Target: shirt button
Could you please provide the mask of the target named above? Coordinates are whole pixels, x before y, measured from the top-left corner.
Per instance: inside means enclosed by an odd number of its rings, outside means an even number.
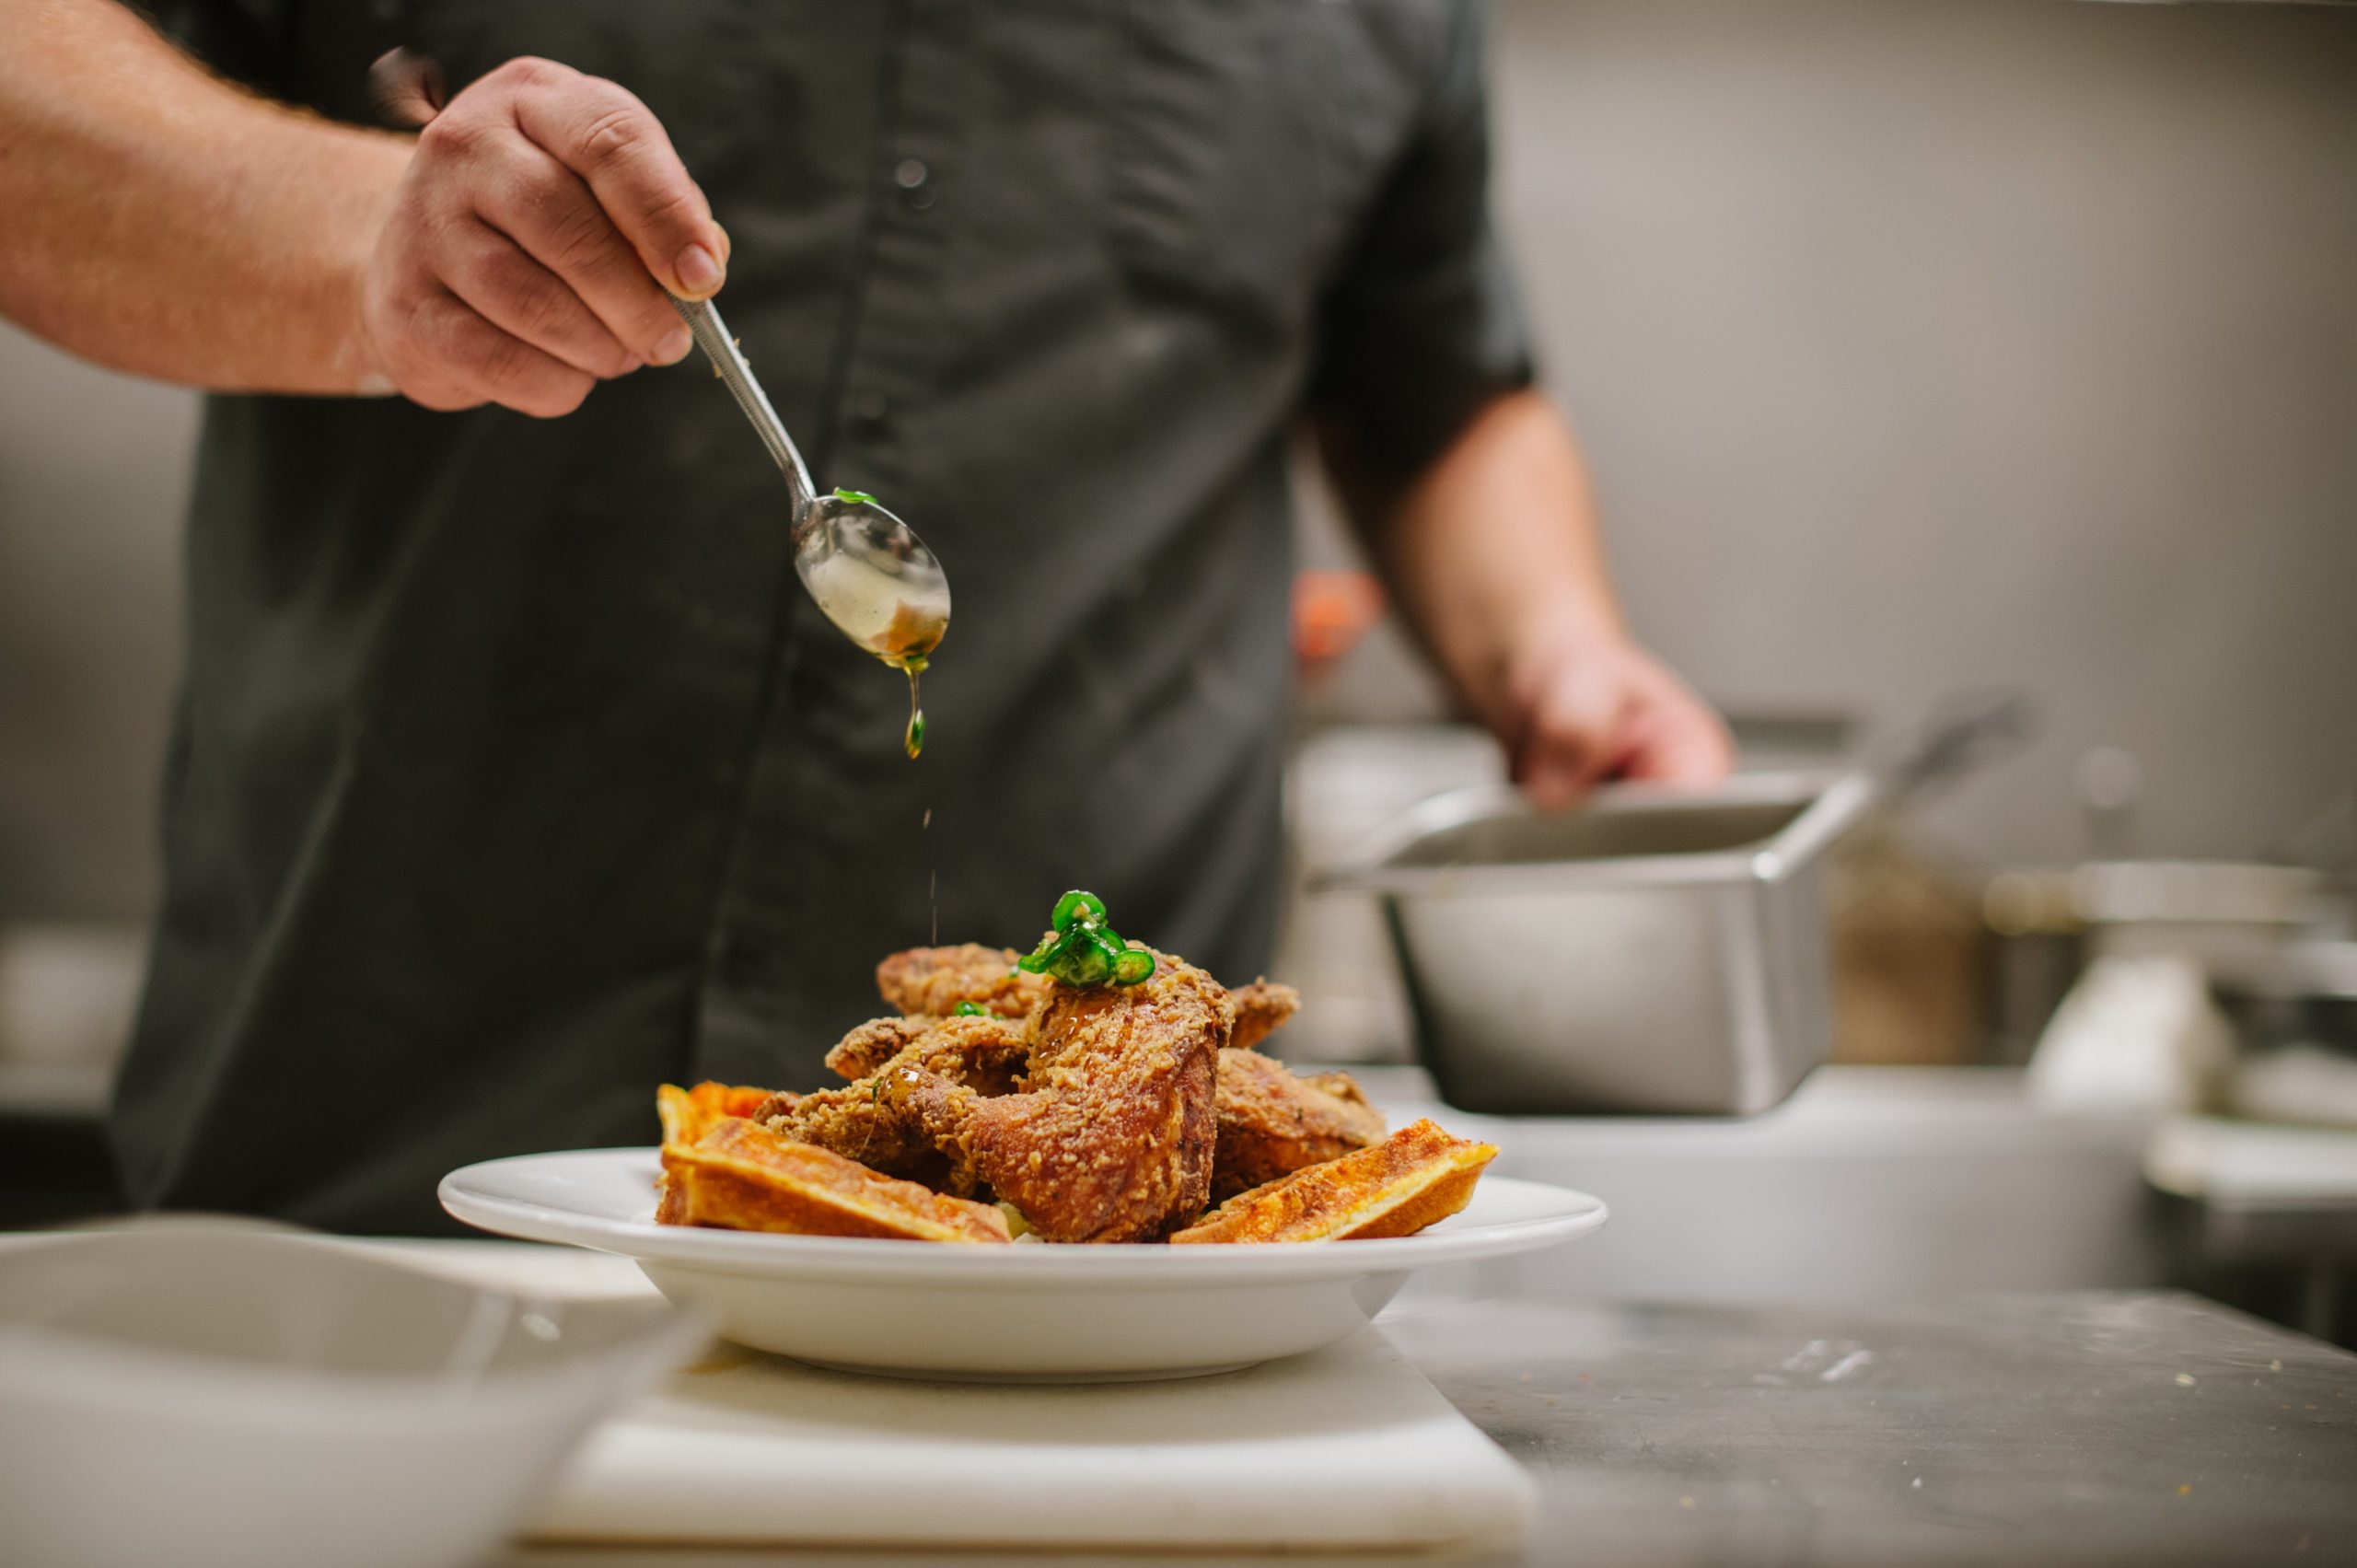
[[[929,184],[930,173],[926,165],[918,159],[904,159],[895,168],[894,178],[905,204],[914,210],[923,211],[934,204],[935,194]]]
[[[880,391],[869,390],[858,394],[853,401],[853,408],[855,418],[864,428],[873,430],[880,428],[890,415],[890,401]]]

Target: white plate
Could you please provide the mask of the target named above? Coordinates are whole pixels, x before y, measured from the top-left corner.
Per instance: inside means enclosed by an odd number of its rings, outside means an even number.
[[[450,1173],[438,1188],[442,1206],[463,1222],[500,1234],[628,1255],[673,1302],[702,1311],[733,1342],[825,1365],[930,1377],[1083,1381],[1178,1376],[1224,1370],[1317,1349],[1353,1333],[1386,1305],[1414,1269],[1517,1254],[1591,1233],[1606,1223],[1606,1204],[1584,1192],[1492,1176],[1483,1179],[1467,1210],[1412,1237],[1295,1245],[992,1247],[747,1233],[653,1224],[657,1151],[645,1148],[563,1152],[484,1162]]]

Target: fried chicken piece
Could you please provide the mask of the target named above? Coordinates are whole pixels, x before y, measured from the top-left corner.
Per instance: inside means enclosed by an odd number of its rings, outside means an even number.
[[[755,1123],[776,1135],[818,1147],[855,1161],[876,1172],[960,1196],[971,1196],[972,1183],[958,1179],[950,1160],[936,1148],[913,1119],[886,1101],[878,1080],[865,1080],[853,1085],[796,1096],[780,1095],[765,1107]]]
[[[1207,1201],[1213,1144],[1215,1058],[1225,1031],[1223,989],[1210,976],[1179,959],[1157,953],[1154,976],[1134,987],[1055,985],[1031,1021],[1032,1052],[1027,1091],[989,1098],[921,1069],[892,1068],[884,1074],[888,1098],[911,1108],[931,1137],[1018,1209],[1043,1241],[1123,1242],[1155,1239],[1195,1218]]]
[[[877,1018],[853,1029],[827,1053],[826,1066],[846,1079],[855,1081],[873,1076],[898,1057],[915,1051],[917,1063],[988,1096],[1012,1092],[1027,1063],[1029,1046],[1023,1022],[992,1015],[941,1017],[911,1016]]]
[[[1249,1050],[1228,1048],[1218,1052],[1215,1105],[1217,1133],[1211,1192],[1214,1203],[1310,1166],[1329,1161],[1383,1139],[1385,1121],[1347,1073],[1296,1075],[1277,1061]]]
[[[1229,1048],[1252,1049],[1298,1012],[1301,1003],[1299,992],[1291,986],[1261,979],[1230,992],[1226,1012],[1230,1026]]]
[[[686,1090],[668,1083],[658,1086],[656,1109],[662,1128],[662,1140],[665,1145],[694,1144],[714,1122],[725,1116],[748,1117],[775,1097],[767,1089],[703,1081]]]
[[[1009,1243],[1013,1237],[1004,1217],[995,1207],[937,1194],[917,1184],[889,1178],[830,1151],[788,1139],[741,1118],[721,1118],[691,1146],[668,1148],[656,1223],[770,1232],[964,1243]]]
[[[1455,1139],[1428,1120],[1420,1120],[1381,1143],[1298,1172],[1229,1200],[1203,1220],[1169,1237],[1172,1244],[1299,1242],[1408,1237],[1465,1207],[1482,1171],[1499,1153],[1494,1145]]]
[[[829,1070],[849,1082],[871,1076],[880,1066],[915,1042],[939,1021],[932,1016],[892,1016],[875,1018],[853,1028],[828,1051],[823,1063]]]
[[[968,944],[959,946],[916,948],[892,954],[877,966],[877,984],[885,1002],[902,1015],[947,1017],[962,1004],[970,1004],[1002,1018],[1023,1019],[1044,999],[1050,981],[1044,977],[1018,970],[1014,950]]]
[[[1017,970],[1014,950],[968,944],[955,947],[910,949],[888,957],[877,968],[877,987],[886,1001],[913,1019],[953,1015],[959,1004],[971,1004],[999,1016],[1018,1020],[1030,1015],[1049,994],[1048,978]],[[1230,1046],[1251,1048],[1298,1012],[1301,998],[1295,988],[1260,979],[1229,993],[1224,1012],[1230,1028]]]
[[[854,1030],[829,1054],[828,1063],[847,1076],[860,1068],[859,1079],[846,1086],[800,1095],[778,1094],[759,1109],[753,1119],[771,1132],[827,1149],[884,1173],[962,1197],[974,1195],[981,1183],[970,1166],[939,1150],[912,1112],[886,1098],[881,1084],[896,1066],[920,1070],[985,1097],[1011,1093],[1026,1065],[1029,1049],[1024,1026],[998,1017],[968,1016],[936,1019],[879,1018]]]

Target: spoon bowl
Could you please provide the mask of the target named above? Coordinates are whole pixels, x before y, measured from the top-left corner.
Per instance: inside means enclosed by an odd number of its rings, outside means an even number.
[[[845,491],[819,494],[804,461],[712,303],[674,299],[673,304],[770,452],[786,481],[793,505],[789,533],[797,577],[828,620],[862,649],[905,672],[920,671],[948,629],[952,603],[946,574],[935,554],[905,522],[865,494]]]
[[[845,492],[818,497],[797,515],[792,539],[795,572],[816,605],[848,639],[887,663],[903,668],[926,659],[946,633],[952,604],[946,575],[935,554],[901,519],[870,497]]]

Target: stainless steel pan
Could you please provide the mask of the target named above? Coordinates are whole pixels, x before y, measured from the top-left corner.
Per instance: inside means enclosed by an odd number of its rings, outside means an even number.
[[[1538,816],[1504,785],[1451,793],[1411,807],[1318,886],[1376,894],[1388,923],[1426,1063],[1448,1102],[1468,1109],[1524,1114],[1752,1114],[1778,1104],[1831,1050],[1832,1023],[1820,863],[1827,850],[1871,810],[1891,810],[2014,747],[2030,729],[2030,705],[2020,692],[1962,692],[1941,703],[1921,724],[1887,735],[1844,772],[1741,774],[1709,795],[1636,785],[1608,786],[1569,815]]]
[[[1387,916],[1428,1065],[1447,1102],[1467,1109],[1507,1113],[1755,1113],[1780,1102],[1830,1048],[1831,1026],[1819,860],[1881,794],[1874,774],[1748,774],[1701,796],[1634,784],[1606,788],[1573,814],[1540,817],[1504,786],[1454,792],[1412,807],[1325,885],[1376,894]]]

